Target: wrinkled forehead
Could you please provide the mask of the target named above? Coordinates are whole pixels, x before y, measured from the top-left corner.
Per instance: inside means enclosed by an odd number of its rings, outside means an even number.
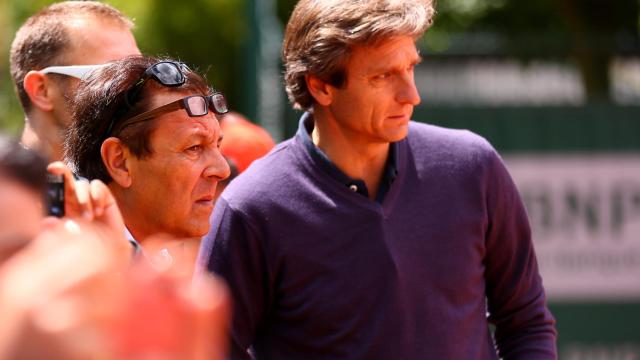
[[[346,65],[350,71],[366,73],[372,71],[379,71],[391,67],[417,63],[421,58],[414,38],[409,36],[399,36],[395,37],[388,37],[378,42],[367,44],[356,45],[352,47]]]
[[[175,112],[163,115],[155,119],[156,125],[151,136],[151,146],[156,149],[158,145],[173,148],[179,148],[196,144],[209,144],[219,142],[222,135],[220,129],[219,124],[215,116],[211,114],[199,117],[189,117],[183,109]]]

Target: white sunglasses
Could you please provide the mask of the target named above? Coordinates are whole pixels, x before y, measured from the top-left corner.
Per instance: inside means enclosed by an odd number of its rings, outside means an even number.
[[[75,77],[81,80],[86,80],[92,72],[101,68],[107,66],[107,64],[101,64],[99,65],[81,65],[59,66],[51,66],[45,68],[39,71],[44,74],[53,73],[66,75],[70,76]]]

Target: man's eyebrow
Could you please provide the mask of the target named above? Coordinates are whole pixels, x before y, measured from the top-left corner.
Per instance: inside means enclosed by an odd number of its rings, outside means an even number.
[[[222,134],[220,134],[217,140],[214,137],[213,131],[209,131],[202,128],[195,128],[189,135],[189,137],[193,139],[194,138],[212,141],[212,142],[217,141],[219,142],[221,138]]]
[[[370,70],[370,74],[372,74],[389,71],[393,71],[397,69],[396,67],[387,65],[386,64],[378,67],[373,68]],[[423,60],[424,59],[420,56],[419,56],[409,63],[413,66],[420,64]]]

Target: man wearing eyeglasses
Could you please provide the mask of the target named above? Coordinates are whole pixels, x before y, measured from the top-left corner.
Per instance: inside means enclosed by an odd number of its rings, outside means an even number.
[[[62,144],[66,130],[70,122],[69,101],[73,98],[79,79],[85,77],[94,67],[89,65],[94,65],[140,53],[131,31],[133,23],[119,11],[109,5],[95,1],[65,1],[48,6],[29,18],[18,31],[12,44],[10,54],[10,63],[11,73],[17,93],[25,113],[25,124],[21,141],[26,146],[39,152],[50,160],[61,160],[63,156]]]
[[[200,237],[207,233],[218,182],[229,176],[229,167],[219,148],[222,137],[217,117],[228,111],[224,96],[208,86],[202,77],[180,62],[140,56],[123,58],[94,71],[78,88],[78,94],[72,104],[73,118],[66,141],[66,157],[74,173],[91,180],[97,179],[107,184],[120,208],[130,239],[139,242],[145,250],[151,236],[167,233],[172,239],[185,239],[176,258],[191,256],[186,267],[192,266]]]

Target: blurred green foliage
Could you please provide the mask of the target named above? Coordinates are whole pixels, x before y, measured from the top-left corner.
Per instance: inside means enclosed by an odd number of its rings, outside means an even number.
[[[435,24],[421,43],[428,56],[452,57],[463,56],[507,56],[525,59],[551,57],[575,62],[581,72],[590,100],[607,99],[609,83],[608,65],[613,55],[640,54],[638,43],[638,0],[541,0],[533,1],[501,0],[438,0]],[[211,83],[226,94],[233,109],[252,114],[255,102],[250,99],[255,82],[249,78],[256,74],[251,68],[256,52],[251,49],[256,40],[255,28],[250,23],[250,8],[257,0],[190,0],[184,3],[167,0],[109,0],[108,2],[135,20],[136,26],[134,33],[143,52],[154,55],[166,55],[181,59],[205,74]],[[4,54],[0,60],[0,129],[13,133],[18,132],[22,125],[22,112],[14,93],[8,70],[8,51],[15,31],[26,18],[44,6],[50,4],[53,0],[0,0],[0,48]],[[283,27],[297,0],[277,0],[276,10]]]
[[[227,94],[233,107],[237,107],[237,102],[242,92],[242,84],[237,80],[237,74],[242,74],[243,67],[242,49],[247,40],[248,32],[243,1],[223,0],[192,0],[180,3],[170,0],[147,1],[148,5],[140,15],[135,35],[143,53],[158,55],[166,55],[173,58],[179,58],[206,75],[210,83]]]
[[[608,102],[610,90],[609,64],[614,56],[640,55],[639,20],[640,4],[639,0],[546,0],[528,1],[506,0],[440,0],[438,4],[438,13],[434,27],[424,40],[425,46],[436,54],[455,56],[510,56],[519,58],[524,61],[542,58],[552,58],[556,60],[573,62],[580,71],[588,99],[593,102]]]
[[[181,59],[205,75],[212,85],[226,94],[233,108],[242,108],[243,81],[241,81],[244,67],[244,49],[249,36],[245,4],[244,0],[191,0],[187,2],[177,2],[169,0],[112,0],[106,2],[114,6],[133,19],[136,25],[133,32],[142,51],[146,54],[168,56]],[[9,48],[15,32],[25,19],[41,8],[54,2],[50,0],[0,0],[0,29],[3,35],[0,45],[3,55],[0,64],[0,129],[15,134],[21,129],[23,122],[22,110],[15,95],[8,68],[8,60]]]

